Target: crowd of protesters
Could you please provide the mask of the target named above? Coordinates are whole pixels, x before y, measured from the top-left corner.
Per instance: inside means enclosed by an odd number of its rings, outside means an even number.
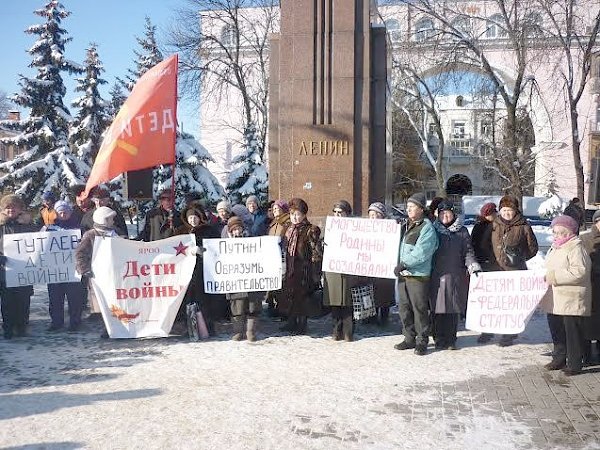
[[[154,241],[182,234],[193,233],[199,246],[204,238],[235,238],[267,235],[280,237],[284,270],[281,290],[266,292],[234,293],[218,296],[204,293],[202,251],[198,251],[195,269],[183,302],[175,321],[174,330],[186,330],[186,305],[194,301],[204,317],[209,335],[215,335],[215,320],[232,320],[234,340],[256,340],[263,301],[267,304],[267,314],[285,322],[280,330],[295,334],[305,334],[315,299],[332,313],[332,339],[350,341],[354,340],[353,289],[371,284],[375,309],[374,322],[385,324],[391,307],[397,302],[404,340],[394,346],[398,350],[413,350],[416,355],[427,355],[431,336],[436,350],[456,350],[458,324],[466,312],[469,275],[490,271],[527,270],[526,262],[538,253],[538,244],[531,227],[523,215],[517,198],[507,195],[497,204],[484,204],[470,235],[451,200],[437,197],[428,206],[425,194],[415,193],[407,200],[405,218],[399,219],[401,232],[395,280],[371,278],[321,271],[324,236],[320,228],[308,221],[309,206],[303,199],[275,200],[262,208],[257,197],[251,194],[243,204],[232,205],[226,200],[219,201],[212,213],[198,195],[189,195],[181,212],[175,210],[173,193],[167,189],[159,193],[157,207],[147,212],[138,240]],[[591,356],[591,341],[600,338],[600,232],[600,211],[594,215],[592,229],[579,234],[585,224],[580,206],[573,200],[565,212],[552,221],[553,243],[546,258],[546,281],[549,287],[539,306],[546,312],[554,348],[548,370],[562,369],[567,375],[578,374]],[[75,255],[77,271],[82,275],[82,282],[48,284],[50,325],[47,331],[56,332],[65,329],[64,302],[68,303],[69,333],[80,330],[84,308],[89,308],[90,318],[101,312],[88,280],[94,276],[91,269],[93,243],[96,238],[112,237],[129,238],[125,221],[119,207],[111,201],[109,189],[98,187],[87,198],[82,196],[83,188],[75,192],[73,203],[47,192],[42,195],[37,216],[33,217],[20,197],[12,194],[0,198],[0,249],[4,234],[79,229],[83,235]],[[1,256],[0,289],[4,339],[26,335],[32,286],[6,287],[4,265],[7,257]],[[373,220],[389,219],[388,210],[384,203],[374,202],[368,208],[366,218]],[[347,200],[340,200],[332,206],[331,216],[352,217],[354,208]],[[517,335],[501,335],[497,344],[504,347],[513,345]],[[495,336],[483,333],[476,340],[482,344],[491,341]]]

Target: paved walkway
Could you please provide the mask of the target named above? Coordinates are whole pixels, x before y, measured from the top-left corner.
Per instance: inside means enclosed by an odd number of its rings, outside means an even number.
[[[392,349],[399,339],[395,320],[382,330],[374,325],[359,325],[356,343],[336,343],[329,338],[330,318],[310,322],[311,336],[289,337],[276,331],[279,324],[265,318],[261,326],[266,337],[254,344],[229,342],[230,324],[221,324],[219,337],[209,342],[191,343],[184,338],[145,340],[99,340],[99,323],[86,323],[86,330],[75,335],[45,333],[48,323],[44,292],[37,292],[32,309],[32,319],[29,337],[0,342],[0,448],[147,448],[324,448],[370,448],[503,449],[600,448],[600,367],[588,367],[584,374],[569,378],[543,369],[550,347],[544,315],[535,316],[516,346],[504,349],[495,345],[477,346],[475,333],[461,332],[459,351],[433,351],[424,357]]]

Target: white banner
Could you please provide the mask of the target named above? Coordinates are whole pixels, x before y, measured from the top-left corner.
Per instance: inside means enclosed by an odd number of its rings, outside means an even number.
[[[184,297],[196,263],[196,256],[190,254],[190,249],[196,245],[194,234],[188,234],[151,242],[131,241],[117,237],[109,238],[95,237],[92,265],[92,271],[95,276],[91,280],[109,336],[115,338],[160,337],[168,336],[179,308]]]
[[[81,238],[80,229],[48,232],[22,233],[3,235],[3,250],[6,257],[6,281],[8,287],[14,287],[39,284],[49,284],[71,282],[77,282],[81,279],[75,268],[74,252]]]
[[[324,236],[325,244],[322,271],[380,278],[397,279],[393,271],[397,265],[400,237],[400,225],[394,220],[354,218],[335,217],[327,216]]]
[[[545,270],[539,270],[483,272],[471,276],[470,280],[465,327],[470,330],[487,333],[502,334],[517,334],[523,332],[528,322],[548,287],[544,279]]]
[[[219,239],[203,239],[202,245],[206,250],[203,254],[204,289],[206,293],[215,294],[277,290],[281,289],[282,277],[282,255],[279,243],[281,238],[275,236],[263,236],[259,237]]]

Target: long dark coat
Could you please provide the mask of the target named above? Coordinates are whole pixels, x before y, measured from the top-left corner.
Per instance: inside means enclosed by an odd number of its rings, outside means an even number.
[[[3,254],[3,240],[5,235],[19,233],[36,232],[39,228],[32,223],[31,216],[28,212],[22,212],[16,219],[10,219],[5,213],[0,213],[0,254]],[[0,272],[0,284],[3,288],[6,284],[6,276],[4,264],[2,264]],[[26,288],[31,289],[31,293],[33,293],[33,289],[31,285]]]
[[[600,232],[594,224],[590,231],[581,234],[580,237],[584,246],[590,257],[592,264],[591,276],[592,288],[592,313],[590,317],[585,319],[585,338],[591,340],[600,340]]]
[[[471,242],[475,256],[483,271],[487,271],[498,270],[494,255],[491,236],[493,227],[493,222],[488,221],[483,217],[478,217],[478,218],[471,232]]]
[[[288,230],[285,241],[287,265],[283,286],[283,294],[281,298],[281,310],[286,312],[288,316],[307,316],[310,312],[308,306],[308,298],[317,288],[320,275],[320,265],[322,256],[319,247],[320,229],[306,220],[298,225],[298,238],[294,257],[290,256],[290,244],[288,237],[293,225]]]
[[[538,248],[537,240],[530,226],[519,211],[514,218],[508,223],[499,216],[496,217],[494,221],[491,235],[492,239],[492,247],[497,266],[496,270],[527,270],[526,261],[532,258],[537,254]],[[523,258],[521,264],[515,267],[509,265],[507,256],[505,250],[505,246],[518,248]]]
[[[430,306],[432,312],[441,313],[463,313],[466,309],[468,290],[468,281],[467,274],[469,268],[471,272],[481,269],[476,260],[468,230],[457,220],[447,228],[438,221],[434,222],[434,227],[438,236],[439,244],[433,258],[433,266],[430,287]]]

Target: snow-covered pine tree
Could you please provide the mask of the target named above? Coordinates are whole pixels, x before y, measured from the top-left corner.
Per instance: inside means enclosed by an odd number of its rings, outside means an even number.
[[[97,52],[97,45],[92,42],[86,53],[86,58],[84,62],[85,76],[76,79],[77,83],[75,91],[84,94],[72,101],[72,106],[80,108],[70,129],[69,142],[74,153],[91,168],[102,142],[103,134],[110,124],[109,105],[100,95],[99,86],[108,82],[100,77],[104,69]]]
[[[557,195],[559,189],[554,168],[550,167],[548,174],[546,186],[546,192],[544,196],[547,197],[552,197],[553,195]]]
[[[256,126],[250,124],[244,132],[244,140],[242,152],[233,159],[232,163],[235,167],[228,175],[226,189],[229,197],[234,204],[242,202],[243,199],[249,195],[256,195],[262,204],[267,201],[268,189],[268,175],[266,167],[260,155],[262,154],[264,144],[260,139]]]
[[[178,133],[176,145],[176,162],[175,181],[177,204],[178,209],[184,207],[184,195],[190,193],[196,193],[201,194],[207,207],[214,207],[225,195],[225,191],[215,176],[210,172],[206,166],[208,162],[214,162],[214,160],[208,151],[195,139],[193,135],[186,133]],[[172,174],[170,166],[164,166],[160,172],[161,180],[156,183],[156,189],[160,191],[165,188],[170,188],[172,181]]]
[[[46,20],[44,23],[30,26],[24,31],[39,38],[27,52],[33,57],[29,66],[37,70],[34,79],[20,75],[21,92],[14,95],[12,99],[16,104],[29,110],[29,117],[13,124],[20,134],[12,138],[3,139],[5,143],[14,144],[24,151],[11,161],[0,164],[0,171],[8,173],[0,178],[0,189],[12,190],[21,195],[29,203],[38,204],[43,191],[52,190],[67,194],[68,187],[85,181],[83,177],[88,169],[85,164],[71,152],[67,141],[69,123],[72,119],[68,110],[62,102],[66,91],[60,72],[81,73],[82,67],[66,59],[64,55],[66,45],[70,40],[65,29],[61,27],[61,21],[71,15],[58,0],[46,1],[44,7],[33,12]]]
[[[117,81],[113,85],[110,91],[109,90],[110,99],[108,107],[108,115],[113,119],[115,118],[123,104],[124,104],[127,98],[125,94],[121,84]]]

